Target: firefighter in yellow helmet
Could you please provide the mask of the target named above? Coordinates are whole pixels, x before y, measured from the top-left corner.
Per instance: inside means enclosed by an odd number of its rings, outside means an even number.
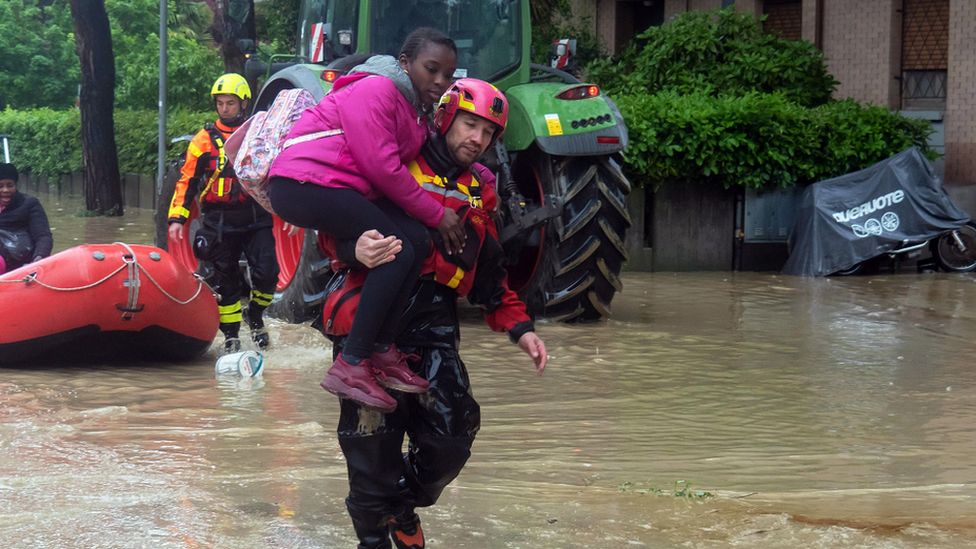
[[[271,342],[263,320],[263,313],[272,300],[279,270],[276,259],[271,215],[253,200],[242,188],[224,151],[224,142],[243,121],[252,94],[247,81],[239,74],[229,73],[221,76],[214,82],[211,92],[218,118],[213,124],[208,124],[195,135],[189,145],[168,213],[170,240],[181,240],[189,237],[186,225],[191,203],[199,197],[202,225],[193,238],[192,246],[196,257],[213,268],[207,279],[219,294],[220,329],[225,338],[224,352],[238,352],[242,346],[239,337],[240,324],[246,317],[253,342],[263,350]],[[246,285],[238,263],[243,253],[249,267],[251,291],[247,310],[243,309],[241,302]]]

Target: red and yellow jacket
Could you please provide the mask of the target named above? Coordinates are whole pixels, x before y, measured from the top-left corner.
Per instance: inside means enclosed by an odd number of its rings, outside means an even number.
[[[236,128],[227,126],[218,120],[214,124],[203,128],[192,139],[187,148],[186,159],[181,169],[181,178],[177,181],[168,214],[168,221],[184,222],[188,219],[190,206],[199,193],[203,210],[214,207],[233,207],[244,203],[250,199],[249,195],[244,191],[234,174],[232,166],[224,154],[223,144]]]
[[[432,276],[436,282],[453,289],[461,297],[465,297],[483,309],[486,322],[493,331],[507,331],[515,341],[523,332],[531,330],[531,319],[525,305],[515,292],[509,288],[506,273],[501,266],[502,252],[493,215],[499,202],[494,189],[494,177],[488,169],[476,164],[453,182],[435,174],[423,157],[419,157],[406,166],[419,185],[442,204],[456,210],[464,218],[467,237],[464,252],[455,256],[446,256],[436,244],[423,264],[422,275]],[[356,275],[347,277],[342,287],[326,300],[323,323],[328,335],[345,335],[351,325],[352,312],[329,310],[343,306],[348,307],[359,300],[344,298],[344,294],[361,285],[364,277]],[[337,257],[336,243],[330,236],[319,233],[319,243],[325,254],[333,258]]]

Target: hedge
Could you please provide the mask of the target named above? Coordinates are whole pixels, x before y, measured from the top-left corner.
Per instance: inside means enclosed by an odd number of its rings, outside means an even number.
[[[704,93],[685,95],[666,92],[653,95],[624,95],[617,102],[628,124],[630,143],[625,155],[627,171],[641,181],[657,184],[667,181],[683,181],[720,184],[727,188],[736,185],[755,188],[784,187],[813,182],[863,168],[913,145],[932,155],[925,141],[931,129],[926,121],[908,119],[879,107],[863,106],[849,100],[828,103],[812,109],[803,107],[780,95],[753,93],[737,96],[714,97]]]
[[[727,9],[707,12],[689,11],[660,26],[652,26],[635,38],[627,49],[616,59],[599,59],[586,66],[588,77],[600,84],[609,95],[653,94],[669,91],[681,94],[706,93],[716,96],[727,95],[741,95],[749,92],[778,93],[803,106],[812,107],[828,102],[838,83],[827,69],[822,52],[807,41],[782,39],[765,32],[753,15]]]
[[[42,108],[30,110],[7,110],[0,112],[0,133],[8,135],[11,160],[20,170],[50,177],[83,170],[79,109],[57,110]],[[118,110],[114,113],[115,135],[121,173],[154,174],[157,163],[158,116],[156,111]],[[181,135],[194,133],[215,116],[212,112],[195,112],[176,110],[169,113],[167,120],[167,140]],[[186,143],[179,143],[169,147],[166,160],[175,160],[185,151]]]
[[[727,9],[710,12],[687,12],[660,26],[648,28],[619,58],[593,61],[586,68],[589,76],[617,101],[632,137],[625,153],[625,171],[640,184],[654,186],[670,180],[757,188],[784,187],[809,183],[861,169],[914,145],[933,157],[926,140],[931,128],[926,121],[910,120],[883,108],[829,99],[838,82],[828,73],[822,53],[808,42],[781,39],[764,32],[754,16]]]

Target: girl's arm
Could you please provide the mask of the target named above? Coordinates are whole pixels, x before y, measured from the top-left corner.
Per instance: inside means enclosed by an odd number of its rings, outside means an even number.
[[[355,84],[355,88],[345,100],[339,115],[349,151],[362,175],[368,179],[374,188],[412,216],[431,228],[437,228],[444,214],[444,207],[420,187],[400,158],[400,145],[396,139],[397,105],[403,99],[391,81],[382,77],[369,77]]]

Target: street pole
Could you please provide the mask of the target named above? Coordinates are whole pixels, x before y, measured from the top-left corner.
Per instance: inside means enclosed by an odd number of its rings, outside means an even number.
[[[167,25],[167,4],[168,0],[159,0],[159,13],[160,17],[159,36],[159,63],[158,114],[158,148],[156,190],[155,197],[159,196],[162,190],[166,167],[166,100],[167,78],[167,44],[168,40]]]

